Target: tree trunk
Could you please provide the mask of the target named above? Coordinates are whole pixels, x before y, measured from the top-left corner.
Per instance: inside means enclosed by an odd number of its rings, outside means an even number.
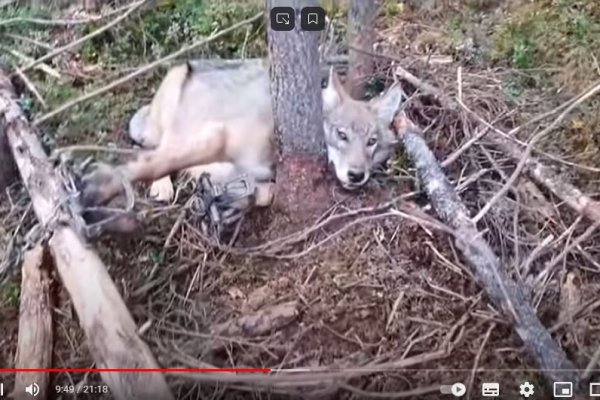
[[[296,11],[296,23],[293,31],[275,31],[268,27],[268,43],[271,73],[271,90],[273,101],[275,124],[280,143],[280,150],[283,154],[300,153],[315,155],[321,154],[325,148],[322,130],[322,104],[318,46],[319,42],[320,32],[314,32],[302,31],[300,27],[300,10],[304,7],[319,6],[318,0],[267,0],[267,11],[274,7],[293,7]]]
[[[320,32],[301,31],[300,22],[300,10],[304,7],[320,6],[318,0],[267,0],[267,11],[276,6],[293,7],[296,11],[296,22],[293,31],[273,31],[268,23],[268,43],[270,63],[271,92],[277,144],[279,155],[276,169],[277,179],[275,202],[284,221],[276,223],[278,234],[288,233],[304,225],[307,220],[316,219],[331,205],[331,194],[324,183],[327,178],[323,124],[323,111],[321,89],[321,76],[319,64],[319,44]]]
[[[346,86],[351,96],[357,99],[361,99],[365,97],[368,83],[367,78],[373,74],[375,67],[374,57],[365,53],[354,49],[363,49],[367,51],[372,51],[376,36],[374,28],[375,20],[377,16],[379,8],[376,0],[352,0],[348,15],[348,27],[347,40],[350,46],[349,53],[349,66]]]

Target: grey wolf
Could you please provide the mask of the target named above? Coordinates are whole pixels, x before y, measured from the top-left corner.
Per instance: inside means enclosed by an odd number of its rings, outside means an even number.
[[[274,123],[271,101],[268,62],[261,59],[225,62],[220,66],[196,64],[189,62],[172,67],[167,73],[150,103],[134,114],[129,123],[129,137],[145,149],[137,159],[113,168],[104,166],[85,178],[85,196],[96,204],[117,195],[122,185],[121,180],[152,182],[149,195],[159,201],[171,201],[175,191],[169,174],[184,172],[197,179],[202,173],[208,172],[214,182],[224,182],[244,173],[256,181],[256,190],[252,204],[242,204],[240,208],[251,206],[267,206],[272,202],[274,190]],[[382,95],[368,102],[352,99],[344,89],[336,73],[331,69],[327,86],[322,90],[325,143],[329,162],[340,185],[349,190],[360,188],[368,182],[374,167],[386,161],[393,153],[398,139],[389,127],[402,100],[402,92],[394,86]]]

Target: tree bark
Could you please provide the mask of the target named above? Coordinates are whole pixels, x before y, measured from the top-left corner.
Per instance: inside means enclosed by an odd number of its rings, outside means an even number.
[[[352,97],[356,99],[361,99],[365,97],[368,85],[367,78],[373,75],[375,68],[375,58],[364,52],[357,51],[354,49],[361,49],[372,52],[376,37],[375,32],[375,20],[377,16],[379,8],[376,0],[352,0],[350,8],[348,12],[348,25],[347,40],[349,44],[349,66],[346,84],[348,90]]]
[[[16,165],[12,156],[6,133],[6,127],[0,120],[0,199],[4,193],[6,188],[16,181],[18,175]]]
[[[300,10],[304,7],[320,6],[318,0],[266,0],[267,11],[274,7],[293,7],[296,11],[296,23],[293,31],[273,31],[268,23],[268,44],[270,64],[271,88],[273,103],[275,126],[278,133],[279,149],[282,153],[301,153],[313,155],[322,154],[325,148],[322,121],[321,75],[319,65],[319,44],[320,32],[314,32],[302,31],[300,27]]]
[[[65,190],[52,165],[18,105],[14,91],[6,74],[0,72],[0,122],[4,124],[13,155],[21,176],[30,196],[34,210],[41,225],[50,234],[49,245],[59,274],[66,289],[70,295],[87,339],[89,349],[97,368],[133,368],[154,369],[158,366],[149,348],[138,336],[136,325],[118,291],[101,260],[75,230],[73,226],[80,217],[78,211],[67,201],[71,195]],[[120,400],[131,400],[174,399],[161,373],[127,373],[101,372],[102,379],[108,384],[113,398]]]
[[[20,299],[19,328],[15,368],[36,368],[43,369],[51,367],[53,347],[52,304],[50,289],[50,278],[49,273],[52,261],[44,245],[39,245],[25,253],[22,271],[22,279]],[[14,394],[16,400],[30,399],[31,395],[25,392],[25,387],[35,382],[39,387],[39,392],[36,398],[43,400],[49,398],[49,372],[22,372],[16,374]]]
[[[98,2],[95,0],[81,0],[81,6],[84,10],[89,11],[97,11],[98,9]]]
[[[270,64],[271,90],[275,131],[276,150],[279,154],[276,165],[277,181],[274,200],[286,221],[283,228],[278,230],[279,235],[290,232],[307,221],[320,215],[328,208],[331,201],[331,193],[324,184],[327,177],[323,123],[323,110],[321,88],[321,76],[319,64],[319,46],[320,32],[301,31],[301,8],[319,6],[318,0],[267,0],[267,10],[277,6],[295,8],[296,22],[293,31],[273,31],[268,23],[268,43]]]

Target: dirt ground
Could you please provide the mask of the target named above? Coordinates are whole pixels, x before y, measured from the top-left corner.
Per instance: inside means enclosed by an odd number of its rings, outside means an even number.
[[[304,166],[310,179],[278,180],[278,202],[269,209],[254,211],[242,221],[234,243],[217,246],[200,232],[191,203],[193,183],[180,179],[175,207],[156,204],[141,233],[130,238],[105,238],[94,244],[160,366],[170,368],[251,367],[281,370],[308,369],[295,375],[281,371],[282,383],[289,374],[292,384],[268,388],[269,376],[250,377],[235,384],[220,383],[218,375],[166,374],[175,396],[182,399],[213,398],[299,398],[308,392],[344,399],[370,398],[376,394],[390,398],[439,398],[439,384],[466,383],[470,398],[478,398],[481,382],[498,381],[516,396],[519,384],[528,379],[543,396],[548,390],[508,320],[493,306],[449,236],[393,211],[405,206],[418,207],[434,216],[401,148],[388,176],[375,180],[358,193],[350,194],[340,189],[320,166]],[[499,129],[508,131],[570,99],[569,90],[541,85],[535,67],[523,68],[480,55],[493,47],[500,27],[522,10],[518,1],[501,7],[491,4],[461,8],[412,8],[400,2],[385,2],[386,11],[378,23],[379,44],[378,77],[387,84],[397,64],[450,97],[455,97]],[[524,176],[478,225],[506,269],[526,287],[540,320],[578,368],[586,368],[600,338],[598,233],[592,233],[564,256],[561,251],[591,226],[549,192]],[[18,331],[20,263],[27,233],[35,221],[24,189],[17,184],[0,204],[0,260],[3,264],[0,299],[0,368],[13,368]],[[597,197],[600,162],[593,155],[597,132],[592,133],[594,101],[563,123],[557,133],[544,141],[536,155],[592,197]],[[483,129],[466,111],[453,108],[407,81],[402,84],[410,98],[404,110],[421,129],[439,161],[445,159]],[[483,138],[444,169],[474,216],[498,190],[514,169],[516,163]],[[82,120],[49,121],[43,127],[50,146],[62,147],[80,141],[130,147],[125,134],[128,115],[152,93],[154,80],[143,80],[119,89],[108,101],[102,135],[69,136]],[[55,342],[53,368],[89,368],[94,366],[69,296],[55,276]],[[80,53],[68,53],[66,62],[52,64],[63,72],[76,67],[88,80],[110,81],[111,74],[80,58]],[[55,373],[52,386],[100,382],[98,374]],[[543,285],[534,285],[533,279],[556,257],[557,268]],[[141,98],[117,111],[110,104],[128,101],[135,88]],[[536,258],[527,259],[548,235],[553,237]],[[99,398],[95,395],[60,395],[55,398]],[[518,138],[525,142],[535,131],[524,129]],[[340,372],[335,380],[318,368]],[[14,377],[0,374],[9,388]],[[522,275],[525,263],[529,263],[529,274]],[[291,171],[301,164],[287,163]],[[578,141],[568,133],[579,132]],[[72,38],[57,38],[67,44]],[[553,117],[538,124],[548,125]]]

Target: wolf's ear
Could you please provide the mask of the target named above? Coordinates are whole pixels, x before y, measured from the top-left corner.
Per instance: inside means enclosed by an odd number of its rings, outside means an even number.
[[[387,127],[393,122],[394,118],[398,112],[402,103],[405,98],[405,94],[401,88],[399,83],[395,83],[383,94],[373,99],[369,103],[370,107],[375,111],[381,123]]]
[[[326,88],[322,90],[323,110],[326,114],[337,107],[342,101],[344,96],[345,96],[345,92],[343,87],[339,80],[339,78],[333,67],[331,67],[329,73],[328,83]]]

